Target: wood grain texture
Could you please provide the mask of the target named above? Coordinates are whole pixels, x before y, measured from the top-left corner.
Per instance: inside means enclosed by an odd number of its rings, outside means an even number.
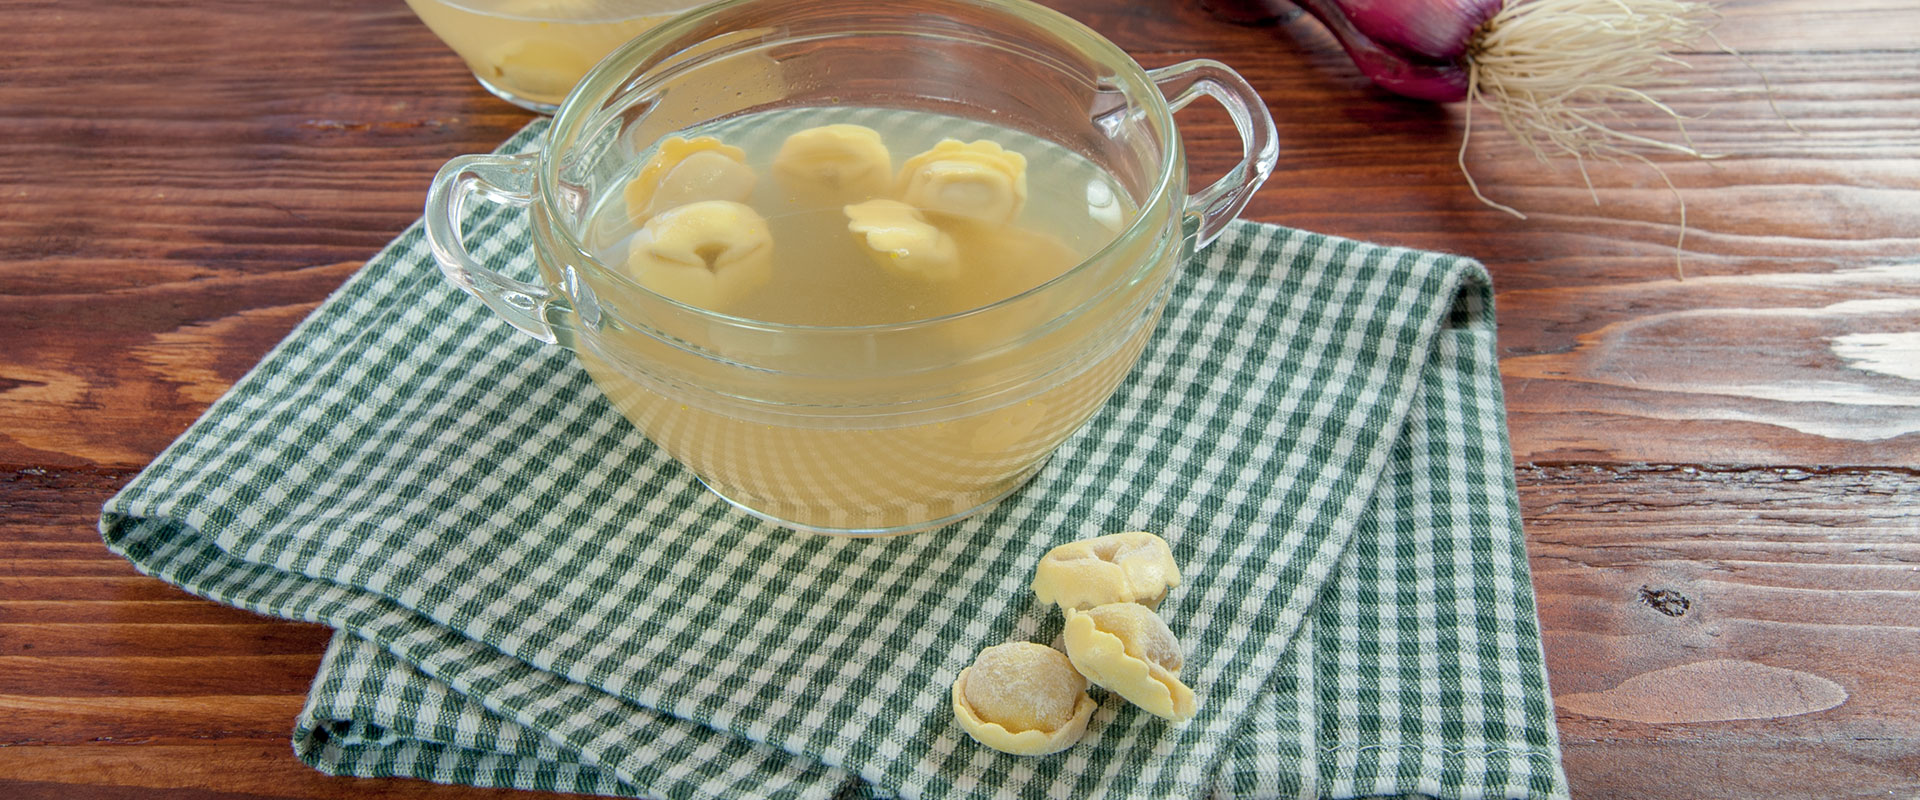
[[[1521,221],[1475,201],[1455,165],[1466,109],[1402,101],[1371,87],[1317,25],[1298,16],[1264,28],[1225,25],[1190,2],[1051,2],[1155,67],[1205,55],[1243,71],[1278,119],[1283,160],[1247,216],[1331,234],[1475,255],[1494,273],[1513,450],[1567,766],[1576,798],[1916,797],[1920,788],[1920,472],[1920,0],[1728,0],[1718,35],[1739,57],[1705,46],[1687,56],[1695,91],[1674,98],[1695,143],[1721,159],[1661,161],[1668,180],[1638,164],[1589,164],[1592,189],[1571,165],[1543,165],[1516,148],[1483,113],[1472,118],[1467,165],[1488,195],[1529,214]],[[133,798],[520,797],[524,793],[320,776],[294,759],[287,741],[327,632],[217,606],[141,575],[102,548],[95,527],[99,507],[357,267],[418,216],[429,176],[452,155],[488,150],[531,118],[475,87],[464,66],[397,2],[361,0],[325,3],[22,1],[0,7],[10,46],[0,51],[0,796]],[[1225,114],[1201,102],[1179,116],[1196,184],[1228,169],[1239,147]],[[1621,121],[1654,136],[1675,134],[1664,116],[1627,109]],[[1680,203],[1686,207],[1685,280],[1675,279]]]
[[[1920,790],[1920,675],[1909,668],[1920,659],[1920,475],[1913,470],[1677,467],[1524,464],[1518,474],[1552,684],[1575,797],[1907,797]]]

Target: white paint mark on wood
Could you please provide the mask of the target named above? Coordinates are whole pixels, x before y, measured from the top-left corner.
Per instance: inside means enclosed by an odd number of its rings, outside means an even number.
[[[1500,367],[1510,379],[1548,381],[1550,388],[1538,406],[1525,390],[1509,394],[1510,409],[1523,412],[1544,408],[1558,414],[1566,409],[1576,383],[1578,410],[1664,420],[1716,420],[1766,424],[1836,440],[1879,441],[1920,433],[1920,305],[1920,297],[1902,291],[1910,286],[1920,290],[1920,264],[1816,275],[1797,274],[1715,279],[1742,286],[1750,306],[1685,308],[1626,317],[1579,335],[1574,350],[1505,359]],[[1803,291],[1785,295],[1774,290],[1798,286],[1823,297],[1833,285],[1867,278],[1887,282],[1900,294],[1801,306]]]
[[[1848,334],[1832,339],[1832,351],[1853,368],[1875,372],[1914,381],[1920,381],[1920,331],[1913,332]]]

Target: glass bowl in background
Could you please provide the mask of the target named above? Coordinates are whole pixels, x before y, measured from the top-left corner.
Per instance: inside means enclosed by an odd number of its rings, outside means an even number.
[[[683,11],[700,5],[703,0],[406,0],[418,18],[467,63],[480,84],[494,95],[529,110],[549,115],[599,60],[621,45]]]

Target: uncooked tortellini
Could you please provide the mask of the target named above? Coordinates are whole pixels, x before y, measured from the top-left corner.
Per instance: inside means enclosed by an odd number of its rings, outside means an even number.
[[[1151,713],[1178,722],[1192,717],[1198,708],[1194,693],[1176,676],[1182,664],[1179,642],[1169,628],[1150,608],[1134,603],[1120,602],[1093,607],[1085,611],[1067,609],[1063,638],[1069,661],[1082,675]]]
[[[952,688],[952,704],[957,720],[972,738],[992,748],[1017,755],[1044,755],[1068,748],[1082,736],[1096,704],[1086,693],[1087,681],[1059,651],[1031,642],[1014,642],[983,649],[972,665],[961,672]]]
[[[1153,533],[1135,531],[1120,533],[1059,545],[1043,556],[1038,565],[1031,586],[1040,601],[1055,603],[1064,608],[1084,609],[1111,603],[1140,603],[1155,607],[1170,588],[1180,585],[1180,574],[1168,544]]]

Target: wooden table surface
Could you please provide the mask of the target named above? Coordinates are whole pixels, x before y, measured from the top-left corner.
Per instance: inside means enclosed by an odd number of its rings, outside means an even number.
[[[1488,194],[1531,215],[1522,222],[1476,202],[1454,165],[1463,109],[1400,101],[1371,88],[1309,19],[1260,28],[1225,25],[1189,2],[1056,2],[1152,67],[1204,55],[1238,67],[1270,103],[1284,148],[1278,170],[1246,216],[1326,233],[1475,255],[1494,273],[1514,456],[1567,769],[1576,798],[1916,797],[1920,778],[1920,0],[1727,0],[1718,36],[1745,60],[1706,47],[1689,57],[1696,91],[1678,97],[1696,144],[1725,158],[1664,163],[1687,206],[1685,280],[1676,280],[1677,198],[1644,166],[1593,166],[1597,206],[1576,172],[1522,155],[1486,115],[1475,118],[1469,163]],[[418,216],[429,177],[450,156],[488,150],[531,118],[479,90],[458,60],[395,0],[312,3],[13,0],[0,9],[8,46],[0,50],[0,797],[478,797],[510,794],[406,781],[327,778],[294,760],[287,740],[328,631],[215,606],[143,576],[102,548],[95,526],[99,507],[364,260]],[[1238,147],[1220,113],[1184,113],[1195,172],[1218,175]],[[1783,122],[1769,107],[1757,69],[1770,79]]]

